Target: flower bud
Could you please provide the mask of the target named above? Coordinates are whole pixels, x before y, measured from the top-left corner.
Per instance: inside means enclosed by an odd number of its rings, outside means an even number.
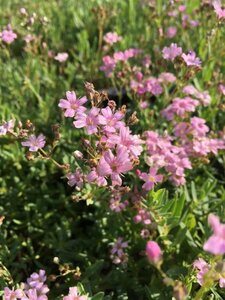
[[[146,247],[146,254],[148,258],[151,262],[155,264],[159,262],[161,258],[162,253],[160,248],[158,244],[156,242],[152,241],[148,241]]]
[[[75,150],[73,153],[74,157],[78,159],[83,159],[83,155],[79,150]]]

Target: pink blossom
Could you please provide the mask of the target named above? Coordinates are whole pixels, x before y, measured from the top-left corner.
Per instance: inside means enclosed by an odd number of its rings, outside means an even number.
[[[147,55],[143,58],[142,63],[145,68],[149,68],[149,67],[151,64],[151,59],[149,55]]]
[[[114,114],[109,106],[108,106],[105,108],[101,109],[101,113],[99,116],[99,124],[104,125],[103,127],[106,132],[113,133],[119,128],[126,125],[125,124],[123,121],[120,120],[124,117],[124,113],[123,113],[120,111],[116,111]]]
[[[65,62],[68,58],[69,54],[68,56],[68,53],[64,52],[63,53],[59,53],[53,58],[56,60],[60,62]]]
[[[108,55],[102,58],[103,62],[103,64],[100,68],[100,70],[104,72],[107,77],[109,77],[112,73],[116,66],[116,62],[113,58]]]
[[[213,214],[209,214],[208,218],[208,222],[210,226],[211,226],[213,231],[213,235],[206,241],[203,247],[204,250],[211,253],[215,255],[221,255],[225,254],[225,224],[220,223],[219,217]]]
[[[91,172],[86,176],[87,181],[90,183],[94,182],[99,186],[105,186],[107,185],[107,181],[105,178],[106,176],[110,174],[111,171],[108,165],[106,164],[104,158],[100,159],[99,163],[96,168],[92,168]]]
[[[27,44],[31,42],[33,39],[34,41],[34,36],[30,34],[28,34],[23,38],[24,40]]]
[[[141,109],[147,109],[150,105],[148,101],[140,101],[139,105]]]
[[[176,81],[176,76],[173,74],[168,72],[164,72],[160,74],[159,78],[159,82],[167,82],[172,83]]]
[[[75,117],[76,120],[73,123],[76,128],[81,128],[86,127],[87,132],[89,135],[97,132],[98,131],[97,126],[99,123],[99,115],[100,109],[95,107],[92,107],[90,111],[86,114],[87,113],[77,112],[77,113]]]
[[[173,43],[168,47],[164,47],[162,52],[163,54],[163,58],[167,60],[172,60],[173,62],[176,57],[181,55],[182,53],[182,48],[177,46],[177,44]]]
[[[168,120],[173,120],[175,115],[177,115],[182,118],[185,117],[186,112],[194,112],[196,107],[200,104],[199,103],[197,100],[193,99],[190,97],[189,97],[182,98],[174,98],[172,104],[162,111],[162,115]]]
[[[141,210],[140,208],[136,216],[133,219],[135,224],[136,223],[144,223],[142,224],[147,225],[151,224],[150,213],[146,210],[142,208]]]
[[[21,298],[21,300],[48,300],[48,297],[45,295],[38,295],[38,293],[36,289],[30,289],[26,291],[26,295]]]
[[[219,90],[224,96],[225,94],[225,85],[221,84],[219,86]]]
[[[193,85],[188,85],[183,88],[183,92],[186,94],[192,95],[193,96],[200,100],[201,103],[205,106],[209,105],[209,104],[211,100],[211,98],[208,92],[206,91],[200,92],[202,91],[197,90]]]
[[[43,148],[46,142],[45,140],[45,136],[42,134],[40,134],[37,138],[35,135],[31,135],[25,142],[22,142],[22,145],[26,147],[29,147],[29,151],[34,152],[38,151],[39,149]]]
[[[175,35],[176,37],[177,29],[175,26],[171,26],[167,28],[166,33],[166,37],[169,38],[173,38]]]
[[[157,175],[157,169],[155,168],[150,168],[149,173],[142,173],[140,174],[140,178],[145,181],[145,183],[142,187],[146,190],[148,191],[154,188],[155,184],[163,181],[163,176],[161,175]]]
[[[77,186],[78,188],[82,188],[83,186],[83,174],[80,169],[75,169],[77,170],[73,173],[69,173],[67,176],[68,181],[68,185],[73,186]]]
[[[150,262],[154,263],[155,264],[159,262],[161,260],[162,252],[157,242],[153,241],[148,241],[146,247],[146,254]]]
[[[195,52],[193,51],[189,51],[189,53],[187,54],[183,53],[182,56],[183,59],[187,66],[195,66],[199,67],[201,64],[201,60],[197,57]]]
[[[195,20],[190,20],[190,23],[191,27],[195,27],[199,26],[199,21]]]
[[[127,200],[123,201],[122,203],[121,198],[122,197],[113,197],[110,201],[110,209],[115,212],[118,213],[124,210],[125,210],[129,203]]]
[[[67,117],[73,117],[75,116],[77,112],[83,113],[86,109],[86,108],[82,106],[83,104],[87,102],[87,98],[85,96],[79,99],[77,99],[76,94],[74,91],[68,91],[67,90],[66,95],[67,100],[63,99],[60,99],[58,106],[59,107],[65,110],[64,112],[64,116]]]
[[[174,132],[175,136],[179,137],[184,139],[184,138],[188,137],[187,136],[190,132],[190,127],[189,123],[185,122],[180,122],[176,124],[174,128]]]
[[[26,16],[28,15],[26,8],[22,7],[23,8],[19,8],[21,9],[19,10],[21,14],[21,15]]]
[[[186,9],[186,5],[179,5],[178,9],[180,12],[184,12]]]
[[[210,266],[206,261],[201,258],[198,258],[200,259],[194,261],[193,266],[194,268],[198,269],[197,278],[198,283],[201,285],[203,285],[204,281],[204,275],[209,271],[210,267]]]
[[[11,290],[7,287],[5,287],[4,290],[4,299],[7,300],[14,300],[21,299],[23,297],[23,293],[21,289]]]
[[[145,92],[149,92],[156,96],[161,94],[163,91],[163,89],[161,85],[159,80],[155,78],[150,78],[145,81],[144,86]]]
[[[225,9],[221,7],[221,1],[219,0],[214,0],[213,2],[213,6],[215,11],[218,18],[221,19],[225,18]]]
[[[127,241],[123,241],[123,238],[121,237],[120,236],[114,244],[111,250],[111,254],[118,254],[116,255],[121,256],[123,255],[123,251],[125,251],[122,249],[126,249],[128,247],[128,243]]]
[[[125,55],[124,52],[120,51],[118,51],[114,53],[113,57],[116,62],[121,61],[125,61],[128,59]]]
[[[191,127],[191,132],[194,137],[204,137],[209,130],[209,127],[205,125],[206,121],[204,119],[196,117],[192,117],[190,121]]]
[[[126,173],[132,169],[133,167],[131,162],[126,148],[122,146],[118,146],[117,149],[116,155],[113,154],[111,150],[106,151],[103,156],[100,160],[99,168],[101,172],[105,173],[111,176],[112,184],[114,186],[118,185],[122,185],[122,181],[121,176],[122,173]]]
[[[7,122],[3,122],[2,126],[1,124],[0,127],[0,136],[2,135],[6,135],[8,131],[9,133],[14,127],[14,120],[10,119],[12,120],[10,120]]]
[[[225,278],[223,277],[222,276],[219,280],[219,284],[220,288],[225,288]]]
[[[77,287],[70,287],[69,290],[69,294],[67,296],[63,297],[63,300],[86,300],[88,299],[87,296],[81,296],[80,297],[79,292]]]
[[[111,135],[109,139],[112,144],[116,144],[125,147],[130,153],[130,154],[136,158],[140,155],[143,149],[141,145],[144,143],[139,137],[138,135],[132,135],[130,131],[129,127],[121,127],[120,130],[119,135]]]
[[[11,44],[17,37],[17,34],[10,29],[8,30],[2,30],[4,31],[0,32],[0,36],[1,40],[7,44]]]
[[[111,45],[113,45],[113,44],[118,42],[122,40],[122,37],[120,36],[115,32],[107,32],[109,33],[105,34],[103,38],[105,42]]]

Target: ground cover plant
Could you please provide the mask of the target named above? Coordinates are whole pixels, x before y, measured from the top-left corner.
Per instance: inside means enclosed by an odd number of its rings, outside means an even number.
[[[137,299],[215,299],[225,299],[225,263],[223,259],[225,252],[225,119],[224,38],[225,10],[222,1],[101,0],[33,1],[1,0],[0,24],[0,201],[0,297],[6,300],[19,299],[28,300],[62,299],[66,300]]]

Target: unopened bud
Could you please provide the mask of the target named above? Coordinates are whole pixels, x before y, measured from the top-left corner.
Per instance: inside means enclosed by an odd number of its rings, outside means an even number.
[[[78,159],[83,159],[83,155],[79,150],[75,150],[73,153],[74,157]]]
[[[59,264],[60,262],[59,257],[55,257],[54,256],[53,261],[55,264]]]
[[[152,263],[156,264],[161,260],[162,252],[158,244],[154,241],[148,241],[146,247],[146,254],[148,258]]]

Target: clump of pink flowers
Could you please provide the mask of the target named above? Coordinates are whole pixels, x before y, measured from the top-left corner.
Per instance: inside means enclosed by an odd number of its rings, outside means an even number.
[[[7,287],[4,290],[4,294],[5,300],[19,299],[24,300],[48,300],[47,294],[49,291],[49,289],[45,282],[46,282],[46,275],[44,270],[40,270],[39,273],[34,273],[28,278],[26,283],[25,283],[21,289],[12,290]]]

